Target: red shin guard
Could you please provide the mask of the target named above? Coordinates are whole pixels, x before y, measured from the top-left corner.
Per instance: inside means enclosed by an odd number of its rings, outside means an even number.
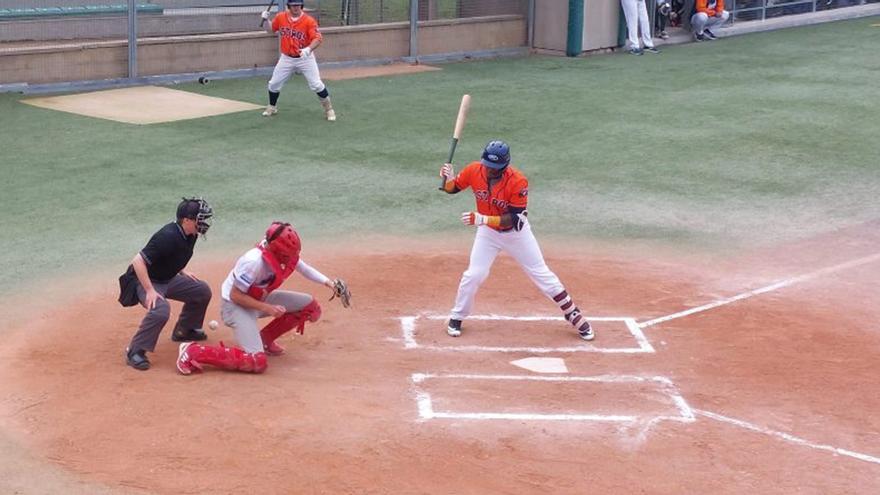
[[[226,370],[261,373],[267,369],[267,359],[265,353],[261,352],[253,354],[244,351],[236,347],[226,347],[221,341],[218,346],[208,346],[194,343],[186,349],[190,362],[199,368],[203,365],[210,365]]]
[[[315,322],[320,318],[321,312],[320,306],[314,298],[309,304],[299,311],[287,313],[274,319],[263,328],[260,333],[264,347],[272,344],[277,338],[295,328],[299,334],[304,334],[305,321]]]

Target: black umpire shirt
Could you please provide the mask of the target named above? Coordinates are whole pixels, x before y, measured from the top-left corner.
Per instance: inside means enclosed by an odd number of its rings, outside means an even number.
[[[150,280],[159,283],[167,283],[183,269],[192,257],[197,235],[186,235],[179,224],[173,222],[164,226],[154,234],[140,253],[146,263]]]

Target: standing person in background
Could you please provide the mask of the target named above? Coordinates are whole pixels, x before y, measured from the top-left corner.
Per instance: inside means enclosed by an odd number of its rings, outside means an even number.
[[[628,34],[629,46],[628,52],[635,55],[642,55],[644,51],[657,54],[661,52],[654,45],[652,38],[652,33],[646,5],[646,0],[621,0],[621,4],[625,16]],[[639,39],[639,30],[641,30],[641,39],[645,49],[640,48]]]
[[[502,251],[513,257],[527,275],[545,296],[554,301],[568,321],[585,341],[593,340],[595,335],[591,326],[558,278],[546,264],[537,241],[532,232],[527,218],[528,180],[519,170],[510,165],[510,150],[508,144],[502,141],[490,141],[484,149],[481,160],[472,162],[456,176],[451,164],[444,164],[439,172],[445,181],[443,190],[449,194],[456,194],[468,188],[472,189],[476,202],[476,211],[462,212],[461,221],[466,225],[476,227],[476,236],[471,250],[469,266],[462,276],[447,328],[448,336],[457,337],[461,335],[462,321],[470,314],[477,291],[488,275],[496,257]]]
[[[717,37],[709,28],[721,27],[729,18],[729,13],[724,8],[724,0],[696,0],[695,8],[695,12],[691,19],[691,23],[694,35],[694,40],[698,42],[706,40],[715,40]]]
[[[277,101],[283,86],[295,72],[303,74],[310,89],[316,93],[324,110],[326,120],[335,121],[336,117],[327,88],[321,79],[316,60],[313,52],[322,42],[322,37],[315,19],[304,12],[302,0],[287,0],[287,9],[283,12],[279,12],[265,28],[271,34],[280,33],[281,41],[281,52],[268,85],[269,103],[262,115],[267,117],[277,114]],[[261,13],[262,20],[268,20],[271,13],[267,10]]]
[[[126,351],[126,363],[135,369],[146,370],[151,366],[145,352],[153,352],[161,332],[170,316],[170,306],[166,298],[183,302],[184,306],[172,334],[172,340],[180,342],[205,340],[206,336],[202,329],[204,319],[212,294],[209,285],[184,269],[191,258],[198,235],[205,235],[210,226],[214,211],[203,198],[183,198],[177,207],[176,222],[168,223],[152,236],[145,247],[133,258],[127,274],[136,277],[137,300],[148,310]]]

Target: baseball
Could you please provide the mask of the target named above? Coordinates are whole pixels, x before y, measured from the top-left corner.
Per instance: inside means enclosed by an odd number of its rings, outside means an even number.
[[[219,325],[217,321],[215,320],[211,320],[209,323],[209,327],[211,330],[215,330],[217,329]]]

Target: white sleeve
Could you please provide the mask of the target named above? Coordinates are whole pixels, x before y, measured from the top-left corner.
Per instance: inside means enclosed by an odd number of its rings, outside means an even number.
[[[309,280],[321,284],[326,284],[330,279],[323,274],[319,271],[306,263],[301,259],[297,262],[296,271]]]
[[[242,256],[237,262],[233,270],[233,286],[246,294],[251,286],[258,282],[257,277],[263,261],[250,259],[246,256]]]

